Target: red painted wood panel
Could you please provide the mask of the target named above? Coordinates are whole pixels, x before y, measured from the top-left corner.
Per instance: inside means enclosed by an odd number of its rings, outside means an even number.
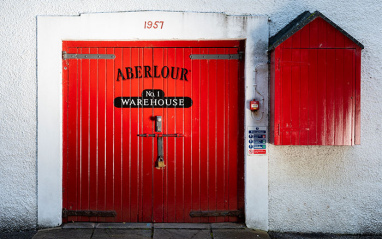
[[[69,210],[97,210],[101,211],[114,210],[117,214],[116,218],[92,217],[68,217],[68,221],[148,222],[210,222],[237,221],[237,218],[193,218],[189,216],[190,211],[211,210],[243,210],[244,205],[243,160],[243,131],[240,126],[243,122],[243,81],[242,77],[243,63],[237,60],[191,60],[188,56],[192,53],[217,54],[236,54],[241,46],[240,41],[156,42],[83,42],[69,41],[63,43],[64,50],[70,53],[115,54],[116,58],[112,60],[71,59],[63,61],[63,67],[68,66],[63,76],[64,112],[64,154],[63,207]],[[113,104],[115,98],[124,96],[139,97],[143,101],[142,94],[144,89],[164,91],[166,97],[191,97],[194,105],[189,108],[117,108]],[[164,154],[166,167],[158,170],[154,168],[157,155],[157,139],[149,137],[137,137],[138,134],[154,132],[154,117],[161,114],[163,121],[163,134],[181,133],[184,137],[167,137],[163,138]],[[174,77],[163,77],[163,66],[174,67]],[[187,69],[188,73],[182,78],[182,69]],[[125,80],[118,74],[119,70],[124,74]],[[125,79],[132,75],[137,76],[132,79]],[[145,66],[151,68],[147,74]],[[131,66],[131,72],[125,68]]]
[[[360,143],[360,47],[323,19],[318,17],[298,31],[278,46],[271,55],[272,70],[271,75],[272,103],[274,110],[272,114],[274,142],[277,145],[351,145]]]
[[[279,89],[275,91],[275,111],[275,127],[280,123],[280,136],[275,128],[275,139],[280,138],[280,141],[275,140],[275,144],[290,145],[353,145],[356,129],[356,104],[354,99],[356,99],[356,83],[355,50],[349,49],[283,49],[280,64],[280,79],[275,78],[275,86],[280,85]],[[281,118],[277,118],[279,113]]]
[[[318,17],[306,25],[301,29],[291,36],[278,46],[283,49],[288,48],[326,48],[349,48],[353,49],[358,47],[355,43],[344,35],[323,19],[320,17]]]

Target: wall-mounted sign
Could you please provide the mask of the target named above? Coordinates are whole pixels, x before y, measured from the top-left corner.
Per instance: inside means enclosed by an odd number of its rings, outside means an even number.
[[[192,99],[189,97],[166,97],[163,91],[159,89],[143,90],[141,97],[116,97],[114,100],[114,106],[118,108],[188,108],[192,106]]]
[[[247,131],[247,135],[248,155],[266,155],[267,153],[266,145],[267,141],[267,127],[263,126],[258,126],[252,127],[254,126],[249,126]]]

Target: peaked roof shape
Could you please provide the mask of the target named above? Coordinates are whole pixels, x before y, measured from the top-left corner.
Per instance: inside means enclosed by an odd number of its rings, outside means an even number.
[[[282,29],[276,34],[269,39],[269,46],[268,50],[271,51],[273,50],[284,41],[308,24],[314,20],[318,17],[320,17],[323,19],[347,37],[362,49],[364,49],[363,45],[344,30],[337,25],[325,16],[320,12],[318,11],[313,12],[315,13],[310,13],[309,11],[305,11],[297,17]]]

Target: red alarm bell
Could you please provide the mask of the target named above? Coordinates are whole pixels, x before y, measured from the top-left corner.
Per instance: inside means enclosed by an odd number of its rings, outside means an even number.
[[[253,100],[251,101],[250,102],[250,109],[251,111],[255,111],[259,109],[259,101]]]

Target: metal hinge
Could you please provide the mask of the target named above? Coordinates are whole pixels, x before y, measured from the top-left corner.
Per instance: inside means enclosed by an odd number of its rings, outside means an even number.
[[[244,54],[241,52],[237,53],[239,54],[192,54],[190,55],[190,59],[195,60],[242,60]]]
[[[114,59],[117,57],[113,54],[68,54],[67,52],[63,51],[62,53],[62,57],[64,60],[67,59]]]
[[[68,210],[65,208],[63,208],[62,212],[62,216],[63,218],[67,218],[69,216],[78,216],[95,217],[116,217],[117,214],[116,211],[101,211],[83,210]]]
[[[242,211],[238,210],[229,210],[225,211],[223,210],[221,211],[191,211],[189,215],[191,216],[189,217],[227,217],[225,216],[237,217],[241,218],[244,217],[244,213]]]

